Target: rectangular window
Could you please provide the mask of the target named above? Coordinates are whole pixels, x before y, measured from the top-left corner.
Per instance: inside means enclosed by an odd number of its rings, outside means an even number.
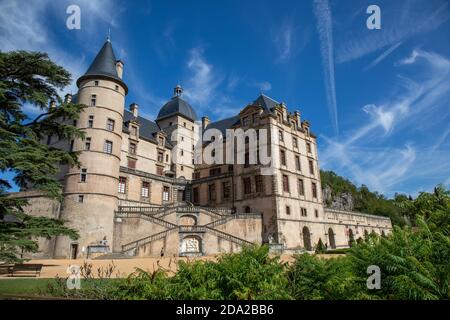
[[[285,150],[280,150],[280,159],[281,165],[286,166],[286,154]]]
[[[257,193],[262,192],[263,192],[264,188],[263,183],[263,177],[260,175],[256,175],[255,177],[255,181],[256,191]]]
[[[86,137],[85,144],[85,150],[90,150],[91,146],[91,137]]]
[[[197,188],[193,188],[193,202],[196,204],[200,203],[199,202],[199,191],[198,186]]]
[[[245,178],[243,178],[244,192],[244,194],[250,194],[251,192],[251,178],[249,177]]]
[[[108,154],[111,154],[112,153],[113,143],[112,141],[106,140],[104,146],[104,152]]]
[[[70,151],[72,152],[74,148],[74,140],[71,140],[70,143]]]
[[[126,185],[127,179],[124,177],[119,177],[118,192],[121,193],[125,193],[126,191]]]
[[[298,192],[300,196],[304,196],[304,183],[303,179],[298,179]]]
[[[307,142],[306,144],[307,152],[310,153],[312,152],[311,145],[311,143]]]
[[[94,115],[93,117],[93,115],[89,115],[88,123],[87,127],[89,128],[93,128]]]
[[[220,175],[221,173],[221,168],[219,167],[220,168],[216,168],[210,169],[210,176]]]
[[[86,168],[82,168],[80,174],[80,182],[86,182],[87,180],[87,170]]]
[[[98,86],[99,85],[99,81],[97,80],[95,80],[94,83],[95,86]]]
[[[283,175],[282,177],[283,189],[284,192],[289,192],[289,179],[287,175]]]
[[[131,130],[129,131],[131,131],[131,135],[136,136],[137,136],[137,127],[135,126],[131,126]]]
[[[84,195],[78,195],[78,203],[83,203],[84,201]]]
[[[119,91],[119,86],[117,85],[115,85],[115,90],[118,91]]]
[[[113,119],[109,119],[108,117],[106,125],[106,129],[109,131],[114,131],[114,129],[115,121]]]
[[[215,201],[216,199],[216,189],[215,184],[212,184],[208,185],[208,200],[211,201]]]
[[[315,217],[318,218],[319,216],[318,210],[316,208],[315,210]]]
[[[164,186],[163,189],[163,201],[169,201],[170,197],[170,187],[166,186]]]
[[[229,199],[231,195],[231,189],[230,182],[228,181],[226,181],[222,183],[223,194],[223,198],[225,199]]]
[[[133,169],[137,168],[136,167],[136,160],[134,159],[128,159],[127,164],[128,168]]]
[[[157,166],[156,168],[156,172],[158,176],[159,175],[162,176],[163,174],[163,167],[161,167]]]
[[[243,117],[242,120],[242,125],[244,126],[248,126],[249,122],[249,118],[247,117]]]
[[[297,138],[293,137],[293,144],[294,148],[298,148],[298,142]]]
[[[312,185],[312,194],[313,198],[317,198],[317,187],[316,183],[313,182]]]
[[[149,191],[150,183],[148,182],[142,182],[141,193],[141,197],[143,197],[148,198],[149,196]]]
[[[286,214],[289,215],[291,214],[290,209],[290,207],[288,206],[286,206]]]
[[[283,131],[281,130],[279,130],[279,140],[280,142],[284,142],[284,140]]]
[[[166,158],[165,161],[168,162],[169,162],[169,156],[170,155],[166,154]]]
[[[312,174],[313,176],[314,172],[314,168],[313,161],[311,160],[309,160],[309,168],[310,174]]]
[[[305,216],[306,218],[307,214],[307,209],[305,208],[301,208],[301,216]]]
[[[252,114],[252,122],[255,123],[256,123],[258,118],[258,114],[257,113],[253,113],[255,114]]]
[[[50,145],[51,143],[52,137],[53,136],[49,135],[47,137],[47,145]]]
[[[159,162],[163,162],[164,156],[163,152],[158,152],[157,161]]]
[[[164,144],[164,138],[163,137],[159,137],[158,140],[158,144],[161,146],[165,145]]]
[[[137,154],[136,153],[136,144],[134,143],[130,143],[129,146],[129,153],[133,155]]]
[[[301,171],[301,167],[300,156],[295,156],[295,160],[296,168],[297,171]]]
[[[97,96],[94,94],[91,95],[90,106],[94,106],[92,107],[96,106],[96,100]]]

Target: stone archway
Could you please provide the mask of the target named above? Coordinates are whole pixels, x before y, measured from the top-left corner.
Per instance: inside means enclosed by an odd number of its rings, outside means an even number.
[[[335,235],[333,229],[331,228],[329,228],[328,232],[329,244],[331,249],[335,249],[336,247],[335,239]]]
[[[348,236],[349,240],[348,243],[350,247],[352,246],[355,240],[354,237],[353,230],[350,228],[348,232]]]
[[[304,249],[308,251],[311,251],[312,249],[310,233],[309,228],[305,226],[302,231],[303,235],[303,239]]]

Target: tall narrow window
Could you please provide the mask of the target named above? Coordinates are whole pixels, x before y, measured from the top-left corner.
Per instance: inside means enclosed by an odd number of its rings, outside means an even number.
[[[127,179],[124,177],[119,177],[118,192],[121,193],[125,193],[126,191],[126,185]]]
[[[208,199],[211,201],[215,201],[216,199],[216,189],[215,184],[212,184],[208,185]]]
[[[129,146],[129,153],[133,155],[137,154],[136,153],[136,144],[134,143],[130,143]]]
[[[159,162],[163,162],[164,160],[164,156],[163,152],[158,152],[157,161]]]
[[[317,198],[317,187],[316,183],[313,182],[312,185],[312,194],[313,198]]]
[[[289,179],[287,175],[283,175],[282,177],[283,191],[285,192],[289,192]]]
[[[280,142],[284,142],[284,138],[283,131],[281,130],[279,130],[279,140]]]
[[[78,201],[79,203],[83,203],[84,201],[84,195],[78,195]]]
[[[70,143],[70,151],[72,152],[74,148],[74,140],[71,140]]]
[[[106,140],[104,146],[104,152],[108,154],[111,154],[112,153],[113,143],[112,141]]]
[[[148,182],[142,182],[141,195],[142,197],[147,198],[149,197],[149,189],[150,183]]]
[[[163,174],[163,167],[158,166],[157,165],[156,170],[157,175],[158,175],[162,176]]]
[[[97,96],[94,94],[91,95],[90,106],[96,106],[96,102]]]
[[[158,140],[158,144],[161,146],[165,145],[164,144],[164,138],[163,137],[159,137]]]
[[[285,150],[280,150],[280,159],[281,165],[286,166],[286,154]]]
[[[85,150],[90,150],[91,146],[91,137],[86,137],[85,144]]]
[[[260,175],[256,175],[255,178],[255,183],[256,191],[257,193],[262,192],[263,192],[264,188],[263,187],[263,177]]]
[[[319,217],[319,213],[317,209],[315,209],[315,217],[318,218]]]
[[[291,214],[290,207],[288,206],[286,206],[286,214],[289,215]]]
[[[88,123],[87,127],[89,128],[93,128],[94,119],[94,115],[89,115]]]
[[[298,148],[298,141],[296,137],[293,137],[293,144],[294,148]]]
[[[296,168],[297,171],[301,171],[301,167],[300,156],[295,156],[295,160]]]
[[[311,143],[307,142],[306,144],[307,152],[310,153],[312,152],[311,145]]]
[[[309,160],[309,166],[310,174],[314,174],[314,168],[313,161],[311,160]]]
[[[303,179],[298,179],[298,192],[300,196],[304,196],[304,183]]]
[[[223,198],[225,199],[229,199],[231,194],[231,189],[230,182],[228,181],[226,181],[222,183]]]
[[[249,177],[245,178],[243,178],[244,192],[244,194],[250,194],[251,192],[251,178]]]
[[[80,172],[80,182],[86,182],[87,180],[87,170],[86,168],[82,168]]]
[[[131,126],[131,130],[129,131],[131,131],[131,135],[136,136],[137,136],[137,127],[135,126]]]
[[[307,209],[305,208],[301,208],[301,216],[305,216],[306,218],[307,214]]]
[[[112,119],[108,118],[107,120],[106,129],[109,131],[114,131],[114,129],[115,121]]]
[[[166,186],[164,186],[163,189],[163,201],[169,201],[170,197],[170,187]]]

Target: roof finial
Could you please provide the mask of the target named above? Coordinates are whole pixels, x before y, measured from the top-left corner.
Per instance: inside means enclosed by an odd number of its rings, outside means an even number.
[[[108,31],[107,42],[110,42],[111,41],[110,32],[111,34],[110,30],[111,31],[109,26]]]
[[[181,95],[183,91],[182,87],[180,87],[182,86],[178,84],[174,89],[174,96],[181,96]]]

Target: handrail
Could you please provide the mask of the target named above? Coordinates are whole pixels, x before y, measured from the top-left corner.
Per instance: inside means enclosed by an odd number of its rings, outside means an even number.
[[[218,234],[216,235],[218,236],[225,239],[236,243],[240,245],[250,244],[251,245],[253,243],[246,240],[236,237],[232,235],[216,229],[212,228],[208,226],[205,226],[205,227],[214,233]]]
[[[139,246],[147,244],[150,242],[160,239],[165,237],[168,233],[177,228],[173,228],[173,229],[164,230],[164,231],[145,237],[131,242],[124,245],[122,245],[122,252],[125,252],[133,249],[138,247]]]

